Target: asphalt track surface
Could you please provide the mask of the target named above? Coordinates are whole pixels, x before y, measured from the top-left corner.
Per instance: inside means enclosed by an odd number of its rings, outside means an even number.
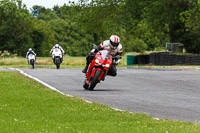
[[[177,120],[195,122],[200,122],[200,70],[179,70],[157,69],[118,69],[118,75],[114,77],[107,76],[106,79],[99,84],[95,87],[94,91],[87,91],[82,87],[85,76],[81,71],[83,69],[59,69],[61,70],[53,69],[26,69],[22,69],[26,73],[39,79],[58,89],[59,90],[64,93],[82,98],[89,101],[101,103],[105,105],[111,106],[111,107],[136,113],[145,113],[157,118],[173,120]]]

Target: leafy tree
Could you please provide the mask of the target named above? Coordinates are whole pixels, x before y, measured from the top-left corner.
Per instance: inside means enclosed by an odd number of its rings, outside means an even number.
[[[57,19],[59,17],[55,14],[56,13],[51,10],[52,9],[47,8],[37,5],[36,5],[32,7],[31,10],[33,16],[40,20],[42,20],[49,21],[53,19]]]
[[[58,43],[65,49],[66,53],[72,56],[85,56],[92,48],[91,44],[93,43],[98,44],[105,40],[109,39],[110,35],[115,34],[119,36],[125,52],[128,51],[136,51],[141,52],[147,50],[153,50],[158,47],[162,47],[167,42],[183,42],[189,52],[200,53],[199,36],[200,27],[199,25],[200,15],[199,4],[200,0],[180,0],[176,1],[170,0],[96,0],[79,0],[78,4],[73,3],[65,4],[62,6],[55,6],[51,9],[36,5],[31,8],[31,13],[27,10],[26,6],[22,4],[21,0],[2,0],[0,3],[0,50],[2,51],[7,50],[12,53],[16,53],[19,55],[24,55],[29,47],[33,48],[39,56],[48,56],[51,48],[56,43]]]
[[[85,33],[84,30],[78,28],[80,27],[75,23],[69,21],[69,22],[66,21],[61,19],[57,19],[50,22],[51,27],[54,32],[54,35],[56,40],[53,45],[56,43],[58,43],[65,49],[66,53],[66,54],[76,56],[82,56],[87,55],[90,50],[91,50],[92,38],[90,35]]]
[[[49,56],[49,54],[51,47],[53,43],[54,41],[55,43],[55,38],[53,34],[51,33],[53,32],[52,29],[51,29],[49,24],[42,20],[38,20],[36,19],[32,22],[34,22],[34,27],[32,31],[31,38],[32,36],[32,41],[34,45],[34,47],[33,47],[38,56]]]
[[[95,42],[95,43],[99,43],[101,39],[102,40],[107,39],[111,34],[115,34],[117,30],[120,30],[120,26],[118,25],[119,21],[120,20],[118,16],[121,8],[119,8],[121,4],[121,1],[119,0],[93,0],[88,4],[87,0],[86,2],[81,1],[79,5],[83,7],[82,15],[80,18],[80,22],[83,26],[85,30],[89,33],[93,35]]]
[[[124,50],[126,50],[126,52],[136,51],[137,52],[143,52],[147,49],[147,45],[143,40],[139,39],[134,39],[134,37],[130,36],[131,37],[127,38],[127,43],[124,44]]]
[[[196,53],[200,53],[200,24],[199,26],[200,18],[200,1],[191,1],[191,4],[193,8],[191,8],[188,10],[182,13],[181,14],[181,18],[182,22],[184,22],[186,28],[185,33],[185,38],[183,40],[184,43],[188,52]]]
[[[154,0],[145,8],[145,12],[144,16],[155,31],[162,31],[170,36],[170,42],[180,42],[183,37],[184,33],[184,25],[180,20],[180,13],[185,11],[189,9],[190,1],[186,0],[181,0],[177,1],[171,0]]]
[[[29,13],[24,4],[23,6],[22,3],[20,0],[11,0],[13,1],[7,0],[3,0],[1,1],[0,2],[0,48],[2,51],[7,50],[12,53],[16,53],[19,55],[25,55],[25,52],[28,48],[33,46],[33,44],[31,41],[31,36],[30,36],[33,26],[32,20],[31,22],[32,17]]]

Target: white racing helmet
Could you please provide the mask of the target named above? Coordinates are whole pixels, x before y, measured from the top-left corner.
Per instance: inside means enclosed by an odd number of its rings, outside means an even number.
[[[55,44],[55,48],[59,48],[59,44]]]
[[[30,47],[28,51],[32,51],[32,47],[31,49]]]
[[[110,45],[112,49],[116,49],[118,46],[120,42],[120,38],[116,35],[112,35],[110,38]]]

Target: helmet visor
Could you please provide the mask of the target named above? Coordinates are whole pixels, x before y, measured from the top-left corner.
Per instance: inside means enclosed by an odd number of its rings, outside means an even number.
[[[118,47],[119,43],[115,43],[111,41],[110,42],[113,47]]]

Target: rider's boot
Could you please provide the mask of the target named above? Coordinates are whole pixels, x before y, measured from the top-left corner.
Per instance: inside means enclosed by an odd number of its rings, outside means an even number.
[[[84,73],[86,73],[88,68],[88,65],[86,65],[86,67],[81,71]]]

